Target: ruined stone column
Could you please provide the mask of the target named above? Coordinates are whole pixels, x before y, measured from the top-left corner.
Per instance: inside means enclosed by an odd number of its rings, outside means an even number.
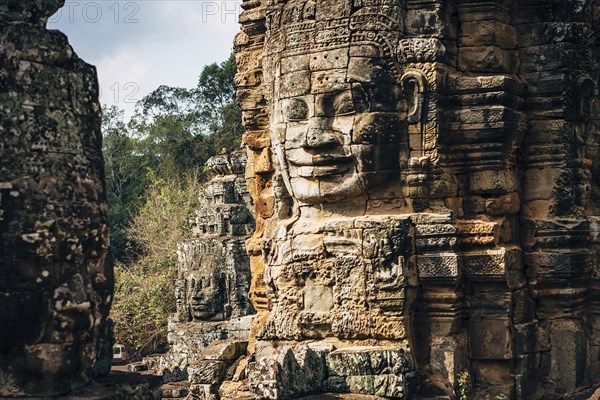
[[[210,158],[206,164],[212,177],[201,189],[199,196],[201,206],[189,219],[191,230],[188,240],[178,244],[178,276],[175,283],[176,311],[169,319],[168,330],[169,352],[158,359],[155,368],[161,372],[164,381],[190,380],[191,392],[202,398],[212,398],[218,394],[222,383],[231,377],[226,372],[246,351],[254,310],[248,298],[250,283],[250,260],[243,244],[254,231],[254,219],[251,211],[252,204],[245,178],[246,150],[240,149],[233,152],[220,154]]]
[[[238,72],[235,77],[237,101],[242,111],[244,131],[243,142],[247,149],[248,157],[246,168],[246,177],[248,181],[248,189],[254,200],[254,212],[256,220],[256,230],[246,243],[246,248],[250,258],[251,274],[251,287],[249,295],[256,312],[249,344],[250,354],[254,351],[256,333],[264,323],[268,308],[264,277],[265,268],[263,253],[265,231],[269,231],[274,219],[275,205],[272,181],[273,177],[272,152],[266,101],[264,92],[262,58],[266,28],[265,23],[265,5],[263,0],[243,0],[242,6],[243,11],[240,17],[241,30],[237,35],[234,42]]]
[[[95,68],[78,59],[63,33],[45,30],[46,20],[64,4],[64,0],[5,0],[0,3],[0,192],[0,363],[0,397],[59,395],[86,384],[94,373],[105,373],[110,366],[111,344],[107,342],[107,317],[112,298],[113,284],[112,268],[108,253],[108,226],[101,149],[101,117]]]

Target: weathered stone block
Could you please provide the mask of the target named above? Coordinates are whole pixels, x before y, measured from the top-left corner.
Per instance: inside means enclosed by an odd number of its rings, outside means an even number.
[[[419,279],[423,280],[442,281],[455,278],[459,276],[459,262],[456,254],[448,253],[447,254],[442,253],[438,254],[432,254],[420,256],[417,256],[417,266]]]
[[[569,43],[557,43],[555,44],[546,44],[538,46],[527,47],[520,49],[520,70],[524,72],[537,72],[558,70],[566,68],[578,57],[577,46]]]
[[[473,194],[504,194],[514,192],[517,188],[517,180],[514,171],[500,171],[489,170],[485,171],[477,171],[470,175],[470,189]]]
[[[380,396],[385,398],[400,399],[409,399],[406,387],[405,377],[401,375],[389,374],[381,374],[379,375],[350,376],[345,379],[349,392],[353,393]]]
[[[558,320],[550,323],[549,331],[551,346],[550,354],[551,358],[551,369],[550,376],[554,382],[556,393],[564,393],[573,392],[578,385],[581,384],[584,377],[586,366],[586,346],[584,333],[582,328],[576,321],[562,320]]]
[[[510,330],[509,321],[506,319],[495,319],[476,317],[470,317],[469,322],[470,354],[471,358],[479,360],[498,360],[511,359],[514,355],[512,337]]]
[[[188,366],[189,381],[193,384],[198,384],[217,385],[223,382],[228,368],[228,362],[217,360],[203,360],[196,364]]]
[[[397,373],[406,373],[414,370],[414,362],[410,353],[405,348],[367,347],[352,347],[336,350],[328,354],[327,361],[328,373],[332,376],[346,376],[378,375],[390,371]]]
[[[516,47],[517,40],[516,29],[512,26],[508,24],[495,21],[479,21],[472,23],[466,23],[461,24],[459,36],[460,44],[467,47],[486,46],[497,46],[503,49],[511,50]]]
[[[324,384],[324,389],[337,392],[362,394],[404,399],[409,398],[410,394],[414,393],[417,375],[414,370],[415,366],[411,354],[401,348],[369,347],[354,347],[334,351],[327,356],[327,366],[329,377]]]
[[[513,379],[510,375],[511,365],[510,361],[492,361],[474,360],[472,368],[475,380],[483,387],[490,387],[491,392],[501,396],[501,393],[505,395],[510,395],[514,387]]]
[[[264,342],[257,342],[256,362],[249,364],[249,382],[251,391],[256,395],[266,399],[282,399],[291,398],[300,395],[319,392],[327,374],[327,369],[324,356],[333,350],[333,346],[324,342],[316,342],[294,346],[284,345],[274,347]]]
[[[487,73],[491,72],[498,73],[511,73],[515,65],[516,55],[511,51],[505,50],[496,46],[480,46],[478,47],[462,47],[459,52],[459,67],[463,70],[467,71]]]

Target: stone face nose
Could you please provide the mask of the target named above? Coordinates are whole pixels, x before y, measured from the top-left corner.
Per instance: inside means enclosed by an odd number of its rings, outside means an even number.
[[[194,300],[203,300],[205,296],[204,296],[203,292],[205,292],[201,289],[196,289],[193,294],[192,297]]]
[[[317,148],[324,147],[330,145],[339,143],[335,136],[333,131],[329,128],[327,123],[325,119],[321,118],[312,118],[309,122],[309,127],[306,139],[303,144],[303,147],[312,148]]]

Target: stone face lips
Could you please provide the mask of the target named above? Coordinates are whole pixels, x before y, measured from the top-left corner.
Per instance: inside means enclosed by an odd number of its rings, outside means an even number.
[[[521,399],[560,398],[600,384],[599,349],[597,261],[599,200],[598,165],[600,49],[600,2],[495,0],[453,1],[369,0],[266,0],[242,2],[241,31],[236,38],[238,99],[244,115],[249,161],[246,172],[257,215],[257,230],[248,243],[252,269],[251,298],[257,310],[249,348],[257,360],[249,365],[251,377],[268,376],[249,385],[258,397],[278,399],[317,391],[343,391],[407,399],[411,389],[423,397],[456,396],[458,388],[473,385],[473,398],[499,397]],[[411,381],[384,371],[365,374],[369,362],[353,355],[357,368],[343,377],[328,369],[321,385],[306,381],[310,369],[322,370],[328,359],[305,363],[306,347],[326,343],[334,352],[377,353],[374,344],[389,352],[401,346],[414,359],[417,373]]]
[[[0,4],[0,123],[2,134],[0,145],[0,358],[0,396],[39,395],[57,395],[87,383],[102,349],[109,348],[106,321],[112,298],[113,284],[112,266],[108,254],[108,226],[101,149],[101,118],[95,69],[77,58],[63,33],[45,30],[46,20],[65,2],[52,0],[20,1],[8,0]]]

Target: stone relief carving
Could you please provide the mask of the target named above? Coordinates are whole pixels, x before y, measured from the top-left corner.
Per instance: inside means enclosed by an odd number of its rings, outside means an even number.
[[[271,91],[278,99],[272,102],[271,122],[272,144],[288,191],[294,199],[303,204],[334,203],[359,198],[365,199],[376,197],[375,193],[383,184],[390,185],[399,179],[402,169],[406,169],[409,154],[408,125],[415,124],[419,137],[414,148],[426,157],[425,128],[427,117],[425,111],[428,86],[425,75],[414,68],[404,71],[393,54],[398,50],[404,59],[415,58],[407,54],[422,45],[422,40],[410,47],[411,40],[403,40],[404,48],[400,48],[396,33],[392,42],[382,33],[365,35],[368,29],[391,29],[395,21],[383,12],[365,7],[351,16],[350,30],[345,26],[349,18],[316,23],[312,15],[301,24],[287,27],[305,6],[289,2],[278,15],[267,15],[286,29],[272,29],[271,36],[267,38],[266,49],[274,54],[266,63],[266,73],[272,81]],[[302,39],[297,39],[298,32],[303,32]]]
[[[387,0],[319,1],[274,1],[246,2],[236,49],[242,86],[237,94],[245,116],[245,142],[251,157],[247,171],[253,197],[259,199],[257,231],[248,242],[253,266],[252,298],[258,310],[249,347],[256,360],[250,364],[250,386],[257,397],[284,398],[325,390],[410,398],[418,387],[411,374],[418,369],[422,397],[455,396],[458,379],[468,371],[477,398],[496,395],[535,398],[573,391],[585,381],[598,379],[600,369],[589,366],[597,333],[587,333],[584,304],[596,305],[597,284],[583,285],[591,270],[586,237],[592,232],[597,243],[597,113],[598,47],[594,27],[598,5],[569,4],[569,11],[559,12],[537,2],[419,2]],[[400,348],[408,361],[400,374],[406,386],[386,392],[398,376],[366,369],[363,357],[379,357]],[[537,386],[530,370],[543,352],[551,358],[540,374],[544,383]],[[573,340],[572,353],[560,346],[530,347],[542,334],[559,343]],[[340,351],[362,374],[337,370]],[[567,370],[559,366],[564,359],[575,366]],[[579,287],[569,295],[562,287]]]
[[[225,320],[231,315],[231,307],[227,300],[231,294],[227,275],[221,272],[220,265],[225,262],[223,255],[217,254],[209,250],[207,245],[203,243],[198,252],[192,252],[192,260],[187,260],[183,257],[189,257],[190,253],[189,247],[185,245],[180,246],[180,260],[182,264],[183,286],[176,291],[177,302],[180,307],[179,311],[181,320]]]
[[[248,382],[256,398],[285,399],[328,390],[403,399],[457,397],[459,386],[473,384],[472,398],[551,399],[584,395],[600,381],[600,272],[600,197],[598,148],[600,55],[598,28],[600,1],[565,0],[555,4],[540,1],[270,0],[243,0],[242,31],[236,38],[238,99],[242,109],[248,164],[241,178],[243,154],[221,155],[208,163],[217,176],[204,193],[208,204],[194,216],[194,238],[181,247],[182,266],[178,284],[178,313],[170,323],[173,363],[179,369],[191,364],[192,396],[214,398],[229,367],[249,346]],[[7,1],[0,4],[2,69],[4,139],[0,207],[0,261],[10,267],[2,282],[3,297],[0,363],[0,395],[55,396],[85,384],[93,371],[105,370],[97,355],[109,348],[106,319],[112,291],[99,154],[99,110],[94,72],[73,55],[64,37],[42,29],[47,19],[61,4],[61,0]],[[243,296],[248,287],[257,316],[250,327],[252,308]],[[250,199],[252,195],[256,228],[251,237]],[[224,336],[235,339],[218,347],[213,341]],[[52,80],[61,90],[41,90]],[[197,353],[210,344],[210,355]],[[247,258],[241,242],[247,239]]]

